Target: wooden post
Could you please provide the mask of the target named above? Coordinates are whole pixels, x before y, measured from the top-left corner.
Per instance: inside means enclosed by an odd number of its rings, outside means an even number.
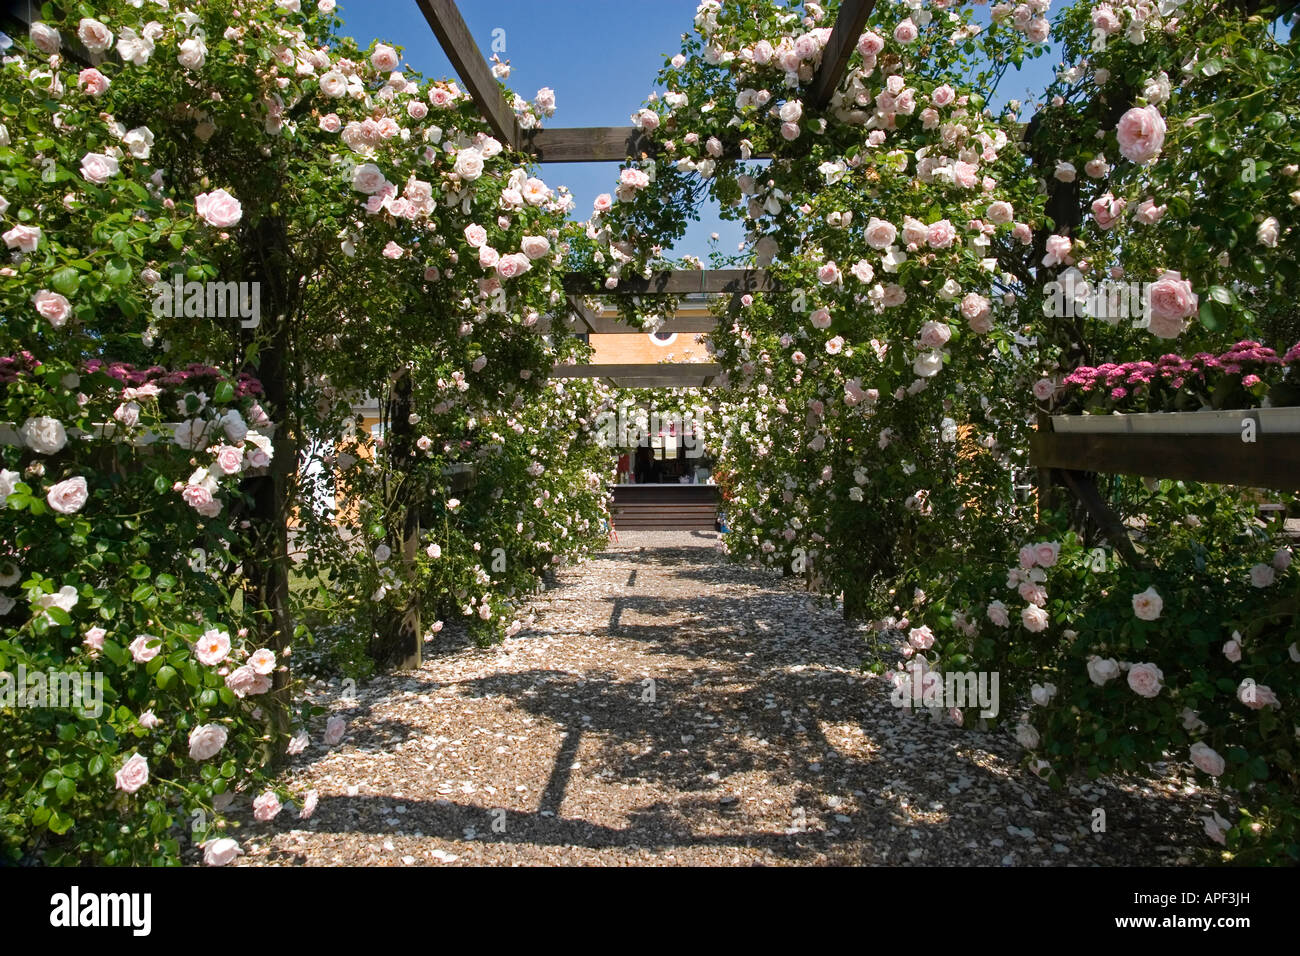
[[[391,472],[398,479],[391,504],[401,516],[397,542],[404,574],[404,601],[401,613],[385,623],[378,640],[373,644],[372,655],[377,662],[402,670],[419,668],[422,658],[422,636],[420,596],[416,585],[415,566],[420,537],[421,486],[417,483],[412,467],[412,453],[415,449],[416,429],[410,422],[413,406],[413,379],[409,368],[396,373],[388,399],[385,417],[388,425],[385,446]]]
[[[271,738],[269,757],[273,763],[282,763],[291,726],[290,663],[294,626],[290,605],[289,513],[290,487],[297,470],[298,440],[289,411],[291,404],[290,319],[297,305],[287,258],[288,238],[284,221],[269,216],[256,223],[247,239],[246,251],[253,279],[260,283],[262,298],[262,326],[246,334],[257,334],[262,344],[257,367],[245,369],[262,381],[266,410],[277,423],[273,457],[266,476],[248,480],[247,486],[253,498],[250,517],[254,548],[242,558],[246,580],[245,599],[259,620],[263,645],[274,651],[278,662],[286,666],[275,670],[271,692],[264,698]]]

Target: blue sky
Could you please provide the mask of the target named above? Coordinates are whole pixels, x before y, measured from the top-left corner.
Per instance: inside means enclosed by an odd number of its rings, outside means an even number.
[[[504,30],[504,59],[509,59],[513,70],[507,84],[530,100],[538,88],[549,86],[556,92],[557,112],[546,124],[554,127],[625,126],[651,90],[664,58],[680,50],[682,32],[690,31],[698,0],[458,0],[461,12],[482,53],[491,56],[494,30]],[[449,77],[455,74],[414,0],[341,0],[340,9],[346,32],[366,47],[374,38],[401,47],[409,63],[427,77]],[[541,175],[550,186],[566,185],[575,193],[578,217],[585,217],[596,194],[612,191],[618,164],[544,164]],[[706,257],[711,248],[710,233],[719,232],[721,252],[734,252],[743,232],[737,224],[720,221],[715,209],[706,208],[673,252]],[[1043,57],[1003,81],[1003,97],[1031,101],[1027,89],[1046,87],[1055,58]]]

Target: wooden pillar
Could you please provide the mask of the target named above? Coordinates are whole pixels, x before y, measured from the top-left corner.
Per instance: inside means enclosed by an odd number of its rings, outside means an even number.
[[[413,410],[413,379],[409,368],[396,373],[386,404],[385,416],[388,427],[385,438],[385,449],[391,473],[397,480],[394,503],[400,518],[397,527],[389,530],[396,538],[394,552],[400,554],[404,580],[402,610],[386,622],[371,651],[376,662],[397,669],[414,669],[420,666],[422,658],[422,634],[420,597],[416,584],[415,566],[420,539],[420,511],[424,490],[414,474],[412,454],[415,450],[416,428],[409,420]]]

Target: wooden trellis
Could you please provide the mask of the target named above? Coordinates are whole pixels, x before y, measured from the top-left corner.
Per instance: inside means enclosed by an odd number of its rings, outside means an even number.
[[[539,162],[618,162],[655,152],[655,145],[633,126],[522,130],[453,0],[415,0],[457,74],[498,139]],[[663,294],[731,294],[734,298],[742,293],[775,291],[779,285],[766,270],[677,270],[649,277],[624,277],[612,291],[597,278],[572,272],[562,280],[572,314],[566,319],[570,327],[602,334],[643,331],[609,317],[594,315],[577,300],[582,296],[617,296]],[[842,4],[811,87],[809,102],[818,109],[826,107],[845,75],[850,57],[875,4],[875,0],[847,0]],[[557,366],[552,375],[561,378],[601,378],[630,387],[669,385],[711,385],[720,368],[706,363],[662,363],[654,365]],[[710,332],[716,327],[716,320],[677,319],[665,323],[664,332]]]

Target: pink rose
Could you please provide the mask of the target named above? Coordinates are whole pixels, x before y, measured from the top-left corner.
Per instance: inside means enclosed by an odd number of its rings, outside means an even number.
[[[225,660],[229,654],[231,647],[231,641],[228,633],[213,628],[206,631],[195,644],[195,654],[202,663],[209,666],[215,666]]]
[[[940,249],[950,247],[956,237],[955,229],[949,220],[943,219],[930,225],[926,233],[926,240],[931,248]]]
[[[531,260],[536,260],[544,257],[549,254],[551,247],[549,239],[543,236],[525,236],[521,243],[521,251]]]
[[[1095,222],[1100,229],[1105,230],[1111,229],[1119,219],[1126,207],[1126,201],[1122,199],[1117,199],[1111,193],[1106,193],[1092,203],[1091,207]]]
[[[1269,706],[1276,706],[1280,703],[1275,693],[1266,685],[1258,684],[1251,678],[1245,678],[1238,687],[1237,696],[1240,701],[1251,709],[1257,710]]]
[[[1132,596],[1132,605],[1135,616],[1144,621],[1153,621],[1158,619],[1163,609],[1163,599],[1152,586],[1145,591]]]
[[[92,656],[103,649],[106,632],[103,628],[95,626],[90,628],[86,631],[82,642],[90,649]]]
[[[893,36],[896,41],[903,44],[909,44],[915,41],[918,36],[918,30],[916,24],[909,18],[900,22],[893,31]]]
[[[235,839],[225,838],[220,839],[207,841],[203,844],[204,852],[203,858],[206,866],[223,866],[228,864],[243,852]]]
[[[1032,604],[1021,611],[1022,625],[1032,633],[1038,633],[1044,631],[1049,623],[1049,617],[1046,611],[1040,607]]]
[[[97,97],[106,92],[110,85],[109,79],[96,68],[85,68],[78,75],[78,85],[86,95]]]
[[[140,634],[128,645],[133,659],[137,663],[146,663],[159,655],[161,648],[161,640],[153,635]]]
[[[238,447],[223,444],[216,449],[215,462],[219,470],[226,475],[235,475],[242,469],[244,460],[244,450]]]
[[[464,233],[467,243],[474,248],[480,248],[486,243],[487,237],[486,229],[482,226],[477,224],[471,224],[464,228]]]
[[[239,698],[257,694],[258,676],[255,670],[249,665],[245,664],[232,671],[225,679],[226,686]]]
[[[143,712],[138,716],[137,721],[141,727],[147,730],[152,730],[162,725],[162,721],[150,709]]]
[[[17,225],[4,233],[2,237],[7,247],[11,249],[17,249],[22,252],[33,252],[37,249],[41,235],[40,227],[32,227],[24,225]]]
[[[1254,587],[1262,589],[1271,586],[1275,580],[1275,571],[1273,567],[1261,563],[1253,566],[1250,571],[1251,582]]]
[[[873,57],[883,50],[885,42],[881,36],[871,31],[865,31],[858,40],[857,47],[858,51],[865,57]]]
[[[310,790],[306,795],[304,801],[303,806],[299,814],[299,819],[304,820],[310,819],[316,810],[319,800],[319,796],[317,790]]]
[[[930,320],[922,325],[919,335],[919,341],[925,347],[931,349],[938,349],[947,344],[951,337],[952,331],[947,323]]]
[[[1043,265],[1049,266],[1067,262],[1074,244],[1068,236],[1053,234],[1047,238],[1045,246],[1046,254],[1043,259]]]
[[[328,719],[326,726],[324,737],[324,742],[327,747],[332,747],[341,742],[346,732],[346,722],[342,717],[334,716]]]
[[[83,178],[90,183],[97,185],[103,185],[120,172],[119,160],[106,154],[88,153],[82,159],[80,169]]]
[[[960,306],[961,315],[969,322],[986,318],[991,314],[991,302],[986,298],[974,292],[965,295],[962,300]]]
[[[269,822],[281,811],[282,806],[277,795],[272,791],[267,790],[253,800],[254,818],[260,822]]]
[[[1039,379],[1033,386],[1033,393],[1036,399],[1040,401],[1045,402],[1051,399],[1055,393],[1056,386],[1052,379],[1044,377]]]
[[[1237,663],[1241,661],[1241,647],[1237,640],[1230,640],[1223,645],[1222,650],[1226,659],[1230,662]]]
[[[494,249],[488,245],[479,246],[479,262],[481,267],[485,269],[490,269],[495,267],[500,258],[499,253]]]
[[[927,626],[921,626],[923,627],[911,629],[909,633],[909,643],[915,648],[921,650],[929,649],[933,644],[935,639],[932,630]]]
[[[1191,760],[1197,768],[1210,775],[1216,777],[1221,776],[1225,769],[1225,761],[1219,754],[1203,742],[1197,742],[1191,746],[1190,751]]]
[[[986,216],[991,223],[998,224],[1005,224],[1011,222],[1014,216],[1014,211],[1012,205],[1008,202],[999,200],[992,203],[987,207]]]
[[[234,225],[239,222],[242,216],[242,207],[239,201],[224,189],[219,189],[196,196],[196,210],[199,216],[211,226],[223,229]]]
[[[378,72],[388,73],[397,69],[399,65],[399,58],[395,49],[385,44],[377,44],[370,58],[371,63]]]
[[[1029,569],[1035,566],[1037,562],[1037,558],[1035,550],[1032,545],[1026,545],[1021,547],[1018,554],[1018,560],[1020,568],[1025,569]],[[1017,579],[1021,576],[1016,575]]]
[[[1142,224],[1149,225],[1157,223],[1164,215],[1168,207],[1164,205],[1156,206],[1153,198],[1148,197],[1140,203],[1135,212],[1135,218]]]
[[[146,759],[137,752],[123,764],[115,774],[116,788],[128,793],[133,793],[137,791],[147,783],[149,779],[148,765]]]
[[[1100,686],[1117,677],[1121,671],[1118,662],[1113,658],[1103,659],[1094,655],[1088,658],[1087,665],[1088,676],[1093,683]]]
[[[55,511],[61,514],[71,514],[79,512],[84,506],[88,499],[88,490],[86,478],[78,476],[53,485],[48,489],[46,499],[50,507]]]
[[[952,87],[947,84],[943,84],[935,89],[932,93],[930,98],[932,103],[937,107],[944,107],[950,105],[955,99],[955,92]]]
[[[884,250],[894,243],[897,233],[896,227],[892,224],[871,216],[865,231],[865,240],[870,247],[880,250]]]
[[[1005,627],[1009,626],[1010,618],[1006,607],[1004,603],[1000,601],[994,601],[989,603],[986,613],[991,622],[1000,627]]]
[[[509,279],[514,278],[530,270],[531,264],[527,256],[521,253],[507,255],[499,258],[495,266],[498,276],[503,279]]]
[[[1130,667],[1127,680],[1131,689],[1140,696],[1147,698],[1153,698],[1157,696],[1162,688],[1163,675],[1160,669],[1153,663],[1138,663]]]
[[[276,657],[273,651],[262,647],[251,654],[248,660],[248,665],[259,675],[270,675],[276,667]]]
[[[1060,546],[1059,542],[1043,542],[1034,545],[1035,556],[1037,563],[1040,567],[1047,568],[1051,567],[1055,565],[1059,556]]]
[[[810,321],[815,328],[822,329],[829,328],[832,323],[832,317],[828,310],[824,308],[819,308],[810,315]]]
[[[32,302],[36,310],[41,316],[49,321],[54,328],[62,328],[71,314],[71,307],[67,298],[60,294],[46,290],[41,290],[33,297]]]
[[[821,266],[818,271],[818,276],[820,283],[828,285],[840,282],[841,274],[839,268],[833,261],[829,261]]]
[[[204,760],[215,756],[224,746],[228,737],[228,733],[224,725],[213,723],[196,726],[189,735],[188,740],[190,758],[196,760]]]
[[[1124,113],[1117,124],[1116,131],[1121,154],[1134,163],[1147,164],[1158,156],[1163,146],[1166,130],[1165,121],[1156,107],[1151,106],[1133,108]]]
[[[1161,338],[1175,338],[1183,331],[1186,320],[1198,311],[1198,297],[1192,290],[1191,284],[1176,271],[1166,271],[1149,289],[1150,311],[1149,328],[1152,333]]]

